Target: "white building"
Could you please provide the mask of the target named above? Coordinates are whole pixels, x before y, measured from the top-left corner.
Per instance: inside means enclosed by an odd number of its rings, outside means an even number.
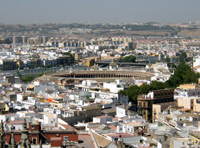
[[[193,69],[197,71],[198,72],[200,72],[200,57],[194,57],[193,60]]]
[[[18,117],[26,117],[30,116],[31,117],[35,117],[35,112],[31,111],[19,111],[16,113],[20,116]]]
[[[57,126],[58,120],[57,116],[58,115],[47,112],[42,112],[38,114],[34,120],[42,123],[42,127],[47,126]]]
[[[123,80],[115,80],[115,82],[111,83],[113,82],[108,83],[108,82],[103,83],[103,88],[105,89],[109,89],[109,91],[113,93],[117,93],[121,90],[124,90],[125,86],[125,82],[124,84]]]
[[[108,121],[112,122],[112,117],[110,116],[99,116],[97,117],[93,117],[93,123],[95,123],[106,124]]]
[[[124,106],[125,105],[120,105],[122,106],[117,106],[116,109],[116,117],[121,117],[119,118],[127,116],[127,112]]]

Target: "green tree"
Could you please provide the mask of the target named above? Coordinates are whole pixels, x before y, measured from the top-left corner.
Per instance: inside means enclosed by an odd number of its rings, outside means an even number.
[[[170,63],[171,63],[171,59],[168,57],[167,56],[164,60],[165,62]]]
[[[186,52],[181,52],[180,56],[179,54],[180,61],[181,63],[189,61],[189,58],[188,60]]]
[[[139,89],[139,94],[148,94],[150,90],[150,86],[148,84],[144,84],[140,86]]]
[[[20,80],[24,81],[22,82],[29,82],[33,81],[36,77],[32,76],[26,76]]]
[[[136,50],[133,48],[129,48],[129,50]]]
[[[151,91],[160,89],[164,89],[165,87],[164,83],[157,81],[152,81],[150,85],[149,91],[150,90]]]
[[[127,89],[125,93],[126,93],[126,94],[129,98],[130,101],[136,104],[137,102],[137,96],[138,96],[140,91],[138,86],[137,85],[133,85],[131,86]]]
[[[175,88],[181,84],[193,83],[197,83],[200,76],[200,74],[195,73],[188,65],[184,63],[180,63],[176,69],[174,73],[174,75],[172,75],[168,81],[164,82],[152,81],[150,85],[144,84],[139,87],[135,85],[130,86],[130,87],[123,91],[118,92],[124,95],[126,95],[129,97],[129,101],[134,102],[132,103],[137,104],[137,96],[140,94],[146,94],[150,92],[148,91],[151,91],[168,88]]]
[[[127,56],[120,59],[119,62],[130,62],[134,63],[136,59],[136,57],[132,55],[128,56]]]
[[[70,57],[71,62],[74,62],[74,57],[70,52],[66,52],[62,54],[65,55],[69,55]]]

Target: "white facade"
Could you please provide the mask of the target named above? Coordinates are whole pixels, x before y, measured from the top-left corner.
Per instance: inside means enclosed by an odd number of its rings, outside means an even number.
[[[197,66],[200,66],[200,57],[194,57],[193,62],[193,68]]]
[[[53,114],[44,114],[43,119],[43,124],[51,125],[52,126],[57,126],[57,115]]]
[[[6,130],[11,130],[11,127],[14,126],[15,130],[22,130],[23,128],[23,123],[19,124],[12,123],[14,124],[6,124],[5,126]]]
[[[0,115],[0,122],[2,119],[3,123],[5,121],[11,121],[12,116],[13,117],[16,117],[20,115],[14,114],[6,114],[4,115]]]
[[[108,116],[101,116],[97,117],[93,117],[93,123],[95,123],[106,124],[109,120],[111,122],[112,121],[112,117]]]
[[[165,74],[155,73],[155,75],[151,77],[151,81],[155,81],[164,82],[168,80],[170,80],[168,79],[172,76],[169,74]]]
[[[124,82],[121,80],[117,80],[113,83],[106,83],[108,82],[103,83],[103,87],[104,89],[108,89],[111,90],[109,91],[113,93],[117,93],[121,90],[124,90],[125,86]]]
[[[187,89],[181,89],[177,88],[175,91],[174,95],[174,99],[185,97],[187,98],[190,97],[200,97],[200,89],[191,89],[185,90]]]
[[[17,101],[20,102],[22,102],[24,97],[24,95],[22,94],[17,94],[16,98],[17,96]]]
[[[20,116],[18,117],[25,117],[30,116],[31,117],[35,117],[35,112],[31,111],[26,112],[28,111],[20,111],[16,113]]]
[[[164,69],[165,72],[169,72],[169,67],[168,69],[167,63],[157,63],[152,65],[154,72],[161,72],[161,69],[163,71]]]
[[[128,114],[126,114],[126,110],[123,105],[121,106],[117,106],[116,109],[116,117],[124,117]]]

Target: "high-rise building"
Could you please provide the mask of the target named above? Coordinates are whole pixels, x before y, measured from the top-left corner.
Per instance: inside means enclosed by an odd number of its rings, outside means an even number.
[[[17,36],[13,36],[13,44],[17,44],[22,43],[22,37]]]
[[[47,45],[46,44],[48,40],[48,37],[44,36],[43,35],[41,42],[43,45]]]
[[[27,44],[28,37],[24,36],[22,36],[22,44]]]

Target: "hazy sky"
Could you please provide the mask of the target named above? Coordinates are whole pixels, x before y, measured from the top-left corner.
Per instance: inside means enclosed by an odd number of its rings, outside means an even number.
[[[144,22],[167,22],[171,23],[176,22],[184,22],[195,21],[200,20],[200,0],[0,0],[0,22],[7,24],[14,24],[18,23],[22,24],[39,23],[103,23],[121,23]]]

